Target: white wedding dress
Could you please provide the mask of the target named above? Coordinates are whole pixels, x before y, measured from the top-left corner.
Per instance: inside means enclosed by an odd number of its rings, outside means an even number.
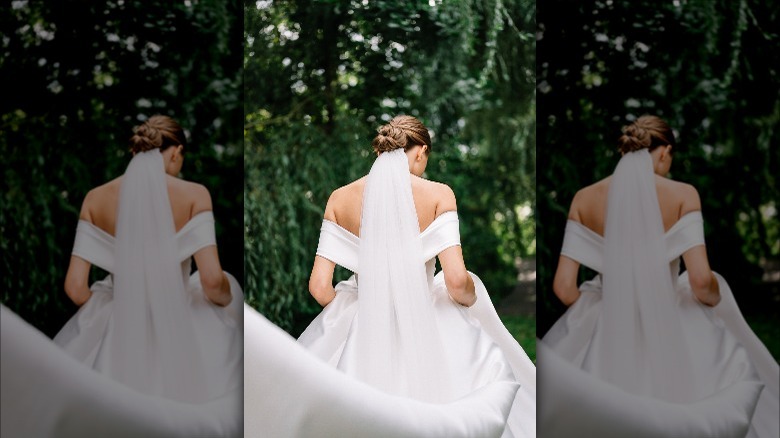
[[[535,366],[500,321],[483,284],[476,275],[470,274],[476,286],[477,301],[470,309],[459,305],[448,294],[442,273],[434,275],[436,256],[445,249],[460,244],[457,212],[442,213],[420,233],[413,201],[407,158],[402,150],[381,153],[369,174],[364,193],[360,238],[328,219],[323,222],[317,254],[356,273],[336,286],[336,295],[299,338],[299,342],[318,358],[363,383],[393,397],[394,402],[407,407],[421,405],[440,412],[456,412],[457,406],[470,405],[473,409],[459,422],[433,422],[410,416],[399,418],[395,427],[429,424],[416,436],[535,437]],[[508,405],[501,406],[499,400],[505,397],[506,388],[516,387],[519,382],[520,386]],[[498,427],[486,428],[487,420],[506,412]],[[346,418],[354,415],[348,411],[337,411],[334,415]],[[349,433],[349,423],[341,436],[361,436]],[[381,411],[382,406],[367,406]],[[355,383],[350,387],[363,388]]]
[[[244,436],[254,438],[301,438],[324,437],[355,438],[458,438],[499,436],[503,430],[519,386],[516,382],[503,381],[488,384],[469,397],[447,404],[433,404],[385,393],[345,374],[314,356],[285,332],[271,323],[249,306],[245,304]]]
[[[561,254],[600,273],[580,286],[581,295],[538,344],[539,384],[544,395],[539,404],[540,437],[598,436],[603,437],[780,437],[778,394],[779,366],[743,320],[728,284],[716,273],[722,300],[715,308],[708,308],[695,299],[686,273],[679,275],[681,255],[691,248],[705,244],[702,214],[696,210],[683,216],[670,230],[663,231],[650,155],[644,150],[624,155],[611,180],[604,237],[577,222],[568,220]]]
[[[240,284],[228,274],[233,301],[222,309],[206,301],[198,273],[190,275],[192,254],[210,245],[216,245],[213,214],[209,211],[196,214],[178,233],[174,230],[161,153],[155,150],[138,154],[131,160],[122,182],[116,238],[83,219],[79,222],[72,254],[108,271],[109,275],[91,286],[92,296],[54,338],[53,343],[4,307],[2,322],[2,436],[98,437],[103,436],[192,437],[239,437],[242,432],[243,302]]]

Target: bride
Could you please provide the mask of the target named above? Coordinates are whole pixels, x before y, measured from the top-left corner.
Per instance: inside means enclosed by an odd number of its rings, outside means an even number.
[[[344,372],[323,374],[342,383],[335,397],[344,400],[365,399],[365,404],[334,404],[329,416],[341,419],[338,436],[361,436],[367,421],[377,425],[371,436],[474,436],[535,437],[535,366],[501,323],[479,278],[466,270],[461,250],[455,196],[448,186],[421,178],[430,153],[431,140],[426,128],[414,117],[398,116],[381,128],[372,145],[378,156],[367,176],[335,191],[329,199],[309,285],[312,295],[325,308],[300,337],[298,342],[323,361]],[[305,428],[334,421],[321,418],[316,407],[309,413],[311,395],[303,395],[306,405],[293,409],[302,421],[275,420],[272,414],[265,415],[265,424],[281,436],[310,436]],[[333,287],[333,273],[338,263],[356,274]],[[444,272],[433,275],[437,256]],[[311,364],[311,369],[321,373],[322,364]]]
[[[65,292],[81,308],[53,339],[60,350],[4,307],[2,322],[2,434],[10,436],[235,436],[241,435],[242,295],[237,281],[221,269],[217,253],[211,201],[207,188],[175,177],[183,166],[185,139],[182,128],[171,118],[157,115],[140,125],[131,140],[132,158],[124,175],[90,191],[83,202],[70,264],[65,281]],[[94,264],[110,274],[88,287],[89,272]],[[192,257],[199,270],[190,276]]]
[[[539,343],[540,387],[545,396],[540,403],[540,436],[667,437],[777,437],[780,433],[778,418],[778,365],[747,325],[740,313],[728,284],[710,268],[705,247],[700,199],[695,187],[665,178],[671,168],[675,139],[667,123],[655,116],[643,116],[625,128],[618,145],[622,155],[613,175],[579,191],[572,201],[561,254],[553,285],[554,292],[569,308]],[[576,283],[580,263],[594,269],[599,275],[577,287]],[[680,257],[685,262],[685,272],[680,276]]]

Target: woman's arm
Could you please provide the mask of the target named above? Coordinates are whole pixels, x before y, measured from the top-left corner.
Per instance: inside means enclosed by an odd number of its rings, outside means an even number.
[[[689,278],[690,286],[695,297],[703,304],[712,307],[718,304],[721,300],[718,282],[710,268],[705,246],[701,245],[690,249],[683,254],[683,258]],[[701,210],[701,203],[699,195],[695,187],[685,184],[682,191],[683,195],[683,201],[680,208],[681,216],[690,212]]]
[[[476,301],[475,285],[471,275],[469,275],[466,269],[461,246],[457,245],[448,248],[441,252],[438,256],[444,274],[445,284],[450,295],[455,301],[464,306],[469,307],[473,305]]]
[[[64,289],[68,297],[79,307],[88,301],[92,294],[88,284],[91,265],[88,261],[76,256],[71,256],[71,258],[64,282]],[[87,193],[82,204],[79,216],[79,220],[84,220],[93,224],[90,208],[91,204],[94,203],[95,191],[92,190]]]
[[[577,285],[577,281],[580,264],[576,261],[561,254],[553,281],[553,290],[555,294],[562,303],[567,306],[571,306],[579,297],[581,293]],[[568,219],[580,223],[582,223],[579,207],[585,196],[582,189],[575,194],[569,209]]]
[[[64,288],[67,295],[77,306],[81,306],[88,301],[92,293],[88,285],[89,275],[91,264],[82,258],[75,256],[71,256],[69,267],[66,276],[64,284]]]
[[[333,276],[335,268],[335,263],[321,256],[316,256],[313,266],[309,282],[309,289],[310,293],[321,306],[325,307],[335,298],[336,292],[333,283]]]
[[[217,247],[215,246],[209,246],[201,249],[193,255],[198,271],[205,297],[214,304],[221,307],[227,306],[232,300],[232,296],[228,279],[221,267]],[[191,217],[204,211],[212,211],[213,209],[211,198],[207,188],[199,184],[193,186],[194,188],[194,199],[191,208]]]
[[[325,307],[335,298],[336,292],[332,282],[336,264],[333,262],[321,256],[316,256],[313,266],[309,281],[309,292],[321,306]],[[324,219],[338,224],[335,210],[335,206],[339,201],[342,189],[336,189],[330,196],[327,202],[324,215]]]
[[[553,281],[553,291],[558,298],[564,305],[569,306],[573,304],[579,298],[580,294],[577,284],[577,278],[580,264],[572,259],[562,255],[559,258],[558,266]]]
[[[446,288],[451,297],[458,303],[464,306],[469,307],[473,305],[476,301],[475,285],[473,280],[466,268],[461,245],[456,245],[443,250],[438,256],[444,276]],[[455,195],[451,188],[444,184],[436,186],[440,189],[439,198],[436,207],[436,216],[449,211],[457,211],[457,204]]]
[[[689,278],[690,286],[695,297],[703,304],[712,307],[717,305],[721,300],[718,282],[710,268],[706,252],[705,246],[700,245],[686,251],[683,255],[683,259],[685,263]]]
[[[232,300],[232,296],[228,279],[221,267],[216,246],[213,245],[202,248],[194,254],[194,257],[205,296],[210,301],[216,305],[222,307],[227,306]]]

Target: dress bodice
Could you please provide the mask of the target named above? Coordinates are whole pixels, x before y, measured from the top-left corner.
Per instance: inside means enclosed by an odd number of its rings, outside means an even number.
[[[360,238],[334,222],[329,220],[324,220],[322,227],[318,246],[316,254],[348,269],[354,273],[358,273],[358,258],[360,243]],[[439,253],[452,246],[460,245],[459,222],[456,211],[449,211],[438,216],[420,235],[423,251],[423,258],[429,266]]]
[[[79,220],[72,254],[89,262],[109,272],[114,274],[115,252],[115,237],[91,223],[83,220]],[[192,255],[202,248],[216,244],[213,213],[209,210],[194,215],[175,235],[179,260],[184,265]]]
[[[603,274],[604,238],[600,235],[578,222],[569,220],[566,227],[561,255],[568,257],[598,272]],[[673,271],[678,272],[674,269],[679,267],[679,257],[688,250],[696,246],[705,244],[703,226],[703,219],[700,211],[694,211],[686,214],[675,223],[664,235],[667,259],[671,266]]]

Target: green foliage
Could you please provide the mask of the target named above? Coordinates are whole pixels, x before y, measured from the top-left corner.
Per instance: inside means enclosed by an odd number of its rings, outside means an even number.
[[[541,115],[538,190],[541,195],[538,213],[539,237],[538,267],[539,301],[537,308],[539,332],[542,336],[563,310],[550,288],[562,240],[569,203],[578,189],[610,174],[618,160],[615,144],[622,125],[644,113],[658,114],[675,127],[678,140],[672,177],[696,186],[702,199],[710,264],[731,282],[741,306],[750,313],[770,303],[771,289],[761,282],[760,262],[780,257],[777,177],[780,173],[780,146],[777,128],[780,117],[780,69],[777,32],[780,8],[776,3],[753,0],[677,1],[673,2],[589,0],[575,4],[561,0],[545,2],[539,13],[538,111]]]
[[[296,335],[319,309],[308,293],[307,281],[314,258],[324,206],[331,191],[367,173],[373,160],[369,144],[377,127],[398,113],[420,117],[434,135],[427,177],[449,184],[458,196],[462,239],[467,266],[481,276],[497,300],[516,283],[516,258],[535,256],[535,232],[533,214],[535,207],[535,114],[534,41],[531,36],[534,14],[533,2],[478,0],[457,2],[323,1],[246,2],[244,10],[245,126],[245,225],[247,300],[271,320]]]
[[[777,322],[780,316],[780,312],[776,311],[767,315],[754,315],[747,318],[747,321],[752,331],[760,338],[775,360],[780,362],[780,326]]]
[[[81,203],[88,190],[120,175],[130,158],[126,147],[133,125],[156,113],[168,114],[179,120],[188,132],[189,144],[185,154],[184,177],[208,186],[213,199],[221,261],[225,269],[243,278],[242,237],[242,211],[240,163],[243,158],[241,131],[241,54],[235,50],[241,43],[240,3],[209,1],[171,3],[162,1],[137,2],[113,1],[97,3],[72,1],[54,2],[17,2],[0,16],[4,33],[0,64],[0,80],[5,86],[0,109],[0,150],[4,188],[0,204],[0,268],[2,272],[2,303],[45,332],[52,336],[75,311],[62,289]],[[93,272],[93,279],[105,274]]]
[[[533,316],[523,316],[518,315],[514,316],[502,316],[501,320],[509,331],[515,338],[532,361],[536,364],[536,318]]]

